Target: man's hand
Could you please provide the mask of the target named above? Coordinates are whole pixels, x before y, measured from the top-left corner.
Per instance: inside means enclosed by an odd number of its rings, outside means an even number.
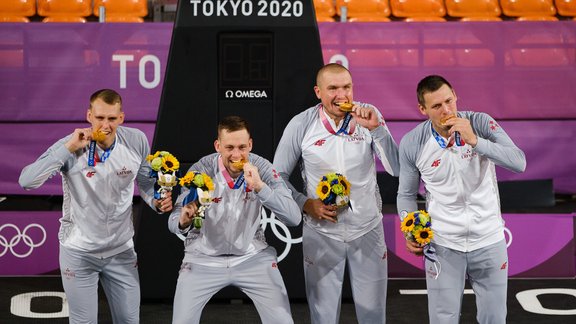
[[[92,132],[91,128],[76,128],[70,138],[65,144],[65,146],[68,150],[68,151],[72,153],[78,150],[87,146],[91,140]]]
[[[198,209],[196,201],[195,201],[183,206],[179,220],[179,225],[180,229],[184,229],[190,226],[193,220]]]
[[[319,221],[324,219],[335,223],[337,222],[337,207],[329,205],[325,205],[320,199],[308,199],[303,206],[304,212],[313,218]]]
[[[171,211],[173,207],[172,198],[172,192],[170,191],[166,191],[165,193],[165,197],[160,199],[154,199],[153,203],[157,210],[162,213],[170,212]]]
[[[450,137],[454,132],[459,132],[462,140],[473,147],[475,147],[478,141],[477,137],[472,128],[469,120],[465,118],[455,117],[456,118],[451,118],[445,122],[445,125],[450,127],[449,129],[449,133]]]
[[[423,248],[419,243],[408,240],[406,242],[406,247],[409,252],[414,254],[417,256],[422,256],[423,254]]]
[[[356,105],[352,109],[351,114],[356,120],[359,125],[364,127],[371,131],[378,127],[380,123],[379,118],[377,113],[373,107],[363,107]]]
[[[261,179],[257,167],[250,163],[246,163],[243,168],[244,172],[244,178],[246,182],[247,187],[251,190],[258,192],[263,188],[265,184]]]

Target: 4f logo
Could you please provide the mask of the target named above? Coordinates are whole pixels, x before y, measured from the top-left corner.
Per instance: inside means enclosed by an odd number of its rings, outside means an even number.
[[[86,173],[86,177],[89,178],[93,177],[96,173],[96,171],[89,171]]]
[[[327,141],[323,139],[319,140],[318,140],[313,144],[316,146],[321,146]]]
[[[441,159],[438,159],[434,161],[433,162],[431,165],[431,167],[438,167],[440,164]]]
[[[217,203],[219,203],[222,199],[222,197],[216,197],[212,199],[212,202]]]

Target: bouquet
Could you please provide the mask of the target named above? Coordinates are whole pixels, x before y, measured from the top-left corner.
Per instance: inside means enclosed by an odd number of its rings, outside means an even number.
[[[330,173],[323,176],[320,180],[317,186],[316,192],[318,196],[323,203],[327,205],[333,205],[339,208],[347,206],[350,206],[350,198],[349,200],[351,184],[348,181],[342,174],[336,173]]]
[[[405,238],[423,245],[423,253],[425,258],[432,262],[435,270],[435,272],[430,272],[434,277],[434,279],[437,279],[441,271],[441,265],[435,253],[435,249],[430,243],[434,235],[434,234],[431,228],[431,219],[428,213],[423,210],[419,210],[407,214],[401,222],[401,230],[404,234]]]
[[[434,234],[431,228],[431,219],[428,213],[424,210],[420,210],[414,212],[408,213],[402,221],[401,226],[401,230],[404,234],[405,238],[423,245],[429,244],[434,235]]]
[[[177,185],[177,171],[179,170],[180,164],[176,157],[166,151],[157,151],[152,155],[148,155],[146,159],[149,163],[152,170],[150,174],[151,177],[158,178],[157,184],[161,187],[154,195],[155,199],[165,198],[166,192],[171,191],[173,187]]]
[[[212,204],[212,196],[214,189],[214,184],[211,178],[207,174],[194,171],[188,171],[184,177],[180,178],[179,182],[181,186],[190,189],[188,195],[184,198],[183,205],[186,205],[191,202],[198,201],[199,206],[193,219],[193,226],[198,229],[202,227],[205,210]]]

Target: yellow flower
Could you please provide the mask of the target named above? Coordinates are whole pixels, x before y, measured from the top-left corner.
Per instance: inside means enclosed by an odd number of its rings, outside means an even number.
[[[174,156],[170,154],[166,154],[162,159],[162,166],[166,173],[167,172],[175,171],[179,169],[179,162]]]
[[[209,192],[210,191],[214,191],[214,185],[212,179],[207,174],[203,174],[204,182],[205,185]]]
[[[339,178],[340,183],[341,183],[344,188],[344,195],[348,196],[350,195],[350,191],[351,185],[346,178],[342,175],[340,175]]]
[[[148,155],[146,158],[147,161],[150,162],[156,158],[160,155],[160,152],[158,151],[156,151],[155,154],[151,155]]]
[[[414,228],[414,215],[413,213],[409,213],[403,220],[401,226],[401,231],[405,233],[407,233],[411,232]]]
[[[330,173],[325,176],[327,179],[326,181],[331,184],[333,183],[333,181],[338,179],[338,175],[335,173]]]
[[[327,198],[330,193],[330,186],[328,182],[326,181],[320,181],[318,185],[316,191],[317,194],[320,199],[323,200]]]
[[[423,228],[416,230],[416,232],[414,235],[416,242],[423,245],[430,243],[430,242],[433,237],[433,233],[431,229],[429,228]]]
[[[194,172],[187,172],[185,176],[181,178],[180,177],[179,183],[182,187],[183,186],[189,187],[192,180],[194,176]]]

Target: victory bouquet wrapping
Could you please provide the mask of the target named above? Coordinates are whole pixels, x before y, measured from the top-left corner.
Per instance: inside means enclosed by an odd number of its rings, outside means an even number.
[[[198,208],[193,219],[193,226],[198,229],[202,227],[206,209],[208,209],[212,202],[212,197],[214,190],[214,183],[209,175],[195,171],[189,171],[184,177],[180,178],[179,182],[182,187],[186,187],[190,190],[188,194],[184,199],[183,206],[196,201],[198,202]]]
[[[165,198],[166,192],[171,191],[178,181],[177,175],[180,165],[178,159],[167,151],[156,151],[153,155],[149,155],[146,159],[149,163],[152,169],[150,176],[158,179],[157,183],[160,188],[154,193],[155,199]]]
[[[406,239],[417,243],[421,245],[423,249],[423,253],[425,258],[432,262],[436,270],[435,278],[437,278],[441,270],[441,266],[435,253],[435,249],[430,243],[434,236],[434,233],[431,227],[431,217],[425,210],[419,210],[407,214],[402,220],[401,225],[401,230]]]

